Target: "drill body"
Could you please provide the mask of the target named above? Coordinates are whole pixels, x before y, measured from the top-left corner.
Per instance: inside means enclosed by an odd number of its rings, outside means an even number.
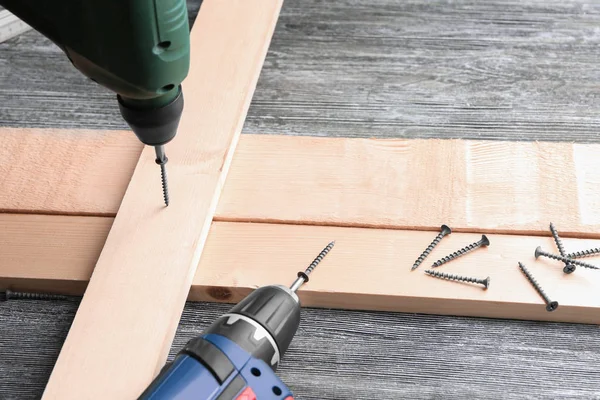
[[[167,364],[138,400],[168,400],[172,399],[189,400],[293,400],[292,393],[275,374],[280,359],[287,349],[298,327],[300,319],[300,303],[294,291],[283,286],[278,285],[262,287],[254,291],[226,314],[217,319],[202,335],[189,341],[171,363]]]
[[[156,147],[156,161],[161,167],[166,205],[168,205],[165,170],[167,159],[163,146],[175,137],[183,109],[183,97],[180,85],[188,73],[190,61],[190,41],[186,0],[23,0],[0,0],[0,4],[59,46],[77,69],[92,80],[116,93],[121,114],[142,143]]]

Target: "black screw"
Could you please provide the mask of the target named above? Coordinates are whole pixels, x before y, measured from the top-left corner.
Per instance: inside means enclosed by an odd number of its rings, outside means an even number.
[[[17,300],[66,300],[67,296],[44,293],[21,292],[17,292],[7,289],[4,291],[0,291],[0,301]]]
[[[451,254],[433,263],[431,267],[438,267],[456,258],[460,257],[469,252],[483,246],[489,246],[490,242],[486,235],[482,235],[482,239],[477,242],[471,244],[463,248],[458,250]]]
[[[551,301],[544,291],[539,285],[535,279],[523,264],[520,261],[518,264],[520,269],[525,275],[529,281],[536,290],[544,300],[546,304],[546,310],[550,312],[556,310],[559,305],[557,301]]]
[[[553,237],[557,247],[561,256],[566,257],[566,253],[564,247],[556,229],[552,222],[551,224],[550,222],[549,228]],[[563,271],[564,273],[569,274],[575,271],[576,270],[576,266],[569,262],[564,265]]]
[[[535,255],[536,259],[540,256],[542,256],[564,262],[565,263],[570,263],[578,265],[586,268],[599,270],[600,268],[588,263],[577,260],[570,259],[559,255],[548,253],[542,250],[540,246],[538,246],[535,251]]]
[[[290,288],[294,293],[305,283],[309,281],[309,275],[323,259],[329,252],[333,247],[335,245],[335,241],[332,241],[324,248],[306,269],[305,271],[299,271],[297,274],[297,278],[294,282]]]
[[[591,256],[595,255],[600,254],[600,248],[592,248],[594,249],[585,250],[572,253],[566,255],[565,257],[573,259],[575,258],[579,258]]]
[[[418,258],[412,266],[411,270],[415,270],[425,259],[430,253],[434,249],[444,236],[451,234],[451,228],[446,225],[442,225],[440,233],[439,233]]]
[[[444,273],[431,270],[426,270],[425,273],[431,276],[442,279],[457,281],[467,282],[480,284],[484,286],[484,289],[488,289],[490,282],[490,276],[484,279],[480,279]]]

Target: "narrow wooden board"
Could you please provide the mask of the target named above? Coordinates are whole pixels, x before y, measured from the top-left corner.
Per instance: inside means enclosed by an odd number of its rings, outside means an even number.
[[[546,235],[548,221],[553,220],[567,236],[600,238],[600,181],[594,171],[600,170],[600,146],[564,143],[466,141],[456,140],[377,140],[243,135],[235,155],[215,219],[226,221],[252,221],[413,229],[436,229],[440,221],[445,221],[459,231],[478,231]],[[0,193],[0,210],[68,214],[115,215],[132,172],[140,146],[129,132],[111,132],[76,135],[50,132],[46,135],[36,130],[8,130],[8,145],[0,149],[1,155],[12,162],[4,163],[0,179],[10,190]],[[46,164],[52,154],[59,154],[56,164]],[[158,186],[151,193],[160,197]]]
[[[154,160],[154,148],[144,149],[136,168],[73,323],[44,393],[43,399],[135,399],[164,365],[210,226],[219,197],[277,19],[281,5],[281,0],[208,0],[203,2],[191,35],[192,57],[190,73],[184,84],[186,103],[177,138],[168,145],[171,205],[166,209],[161,200],[158,170]]]
[[[143,147],[132,132],[82,130],[78,131],[50,129],[25,129],[3,128],[0,134],[4,142],[0,149],[0,185],[3,189],[0,193],[0,212],[10,212],[112,216],[116,214]]]
[[[214,222],[189,295],[190,300],[237,302],[258,286],[276,283],[290,284],[297,271],[304,269],[328,241],[336,240],[335,247],[313,274],[309,283],[299,292],[304,306],[411,312],[587,323],[600,323],[600,272],[579,268],[571,275],[563,275],[561,263],[541,259],[536,261],[532,255],[538,245],[556,252],[551,238],[490,234],[491,245],[441,267],[438,271],[491,279],[490,289],[486,291],[477,286],[443,281],[425,276],[423,272],[433,261],[480,238],[477,234],[455,233],[445,238],[418,270],[410,271],[413,262],[434,236],[433,232],[311,226]],[[8,265],[3,261],[0,267],[0,287],[44,290],[72,294],[80,293],[92,274],[93,264],[89,256],[90,250],[99,248],[103,242],[102,233],[108,230],[109,218],[49,216],[1,215],[0,220],[6,228],[0,232],[0,254],[9,254]],[[545,311],[542,300],[517,269],[517,260],[525,263],[549,295],[560,303],[559,309],[551,313]],[[568,252],[598,246],[600,241],[587,239],[565,239]],[[21,235],[25,240],[18,246],[10,245],[9,238]],[[589,262],[600,265],[600,258],[588,258]],[[53,233],[49,226],[62,227]],[[35,246],[49,251],[32,250]]]

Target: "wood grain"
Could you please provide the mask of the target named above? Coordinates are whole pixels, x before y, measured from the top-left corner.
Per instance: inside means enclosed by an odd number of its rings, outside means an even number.
[[[130,399],[138,396],[163,366],[169,351],[196,267],[204,246],[212,218],[279,13],[281,1],[211,0],[204,2],[191,35],[192,57],[190,73],[184,84],[186,103],[177,138],[167,146],[172,201],[169,209],[162,206],[153,149],[148,147],[143,151],[74,321],[44,393],[43,399]]]
[[[492,245],[436,269],[440,271],[482,278],[491,277],[491,288],[485,292],[478,286],[442,281],[422,274],[436,260],[479,239],[480,235],[468,233],[455,233],[444,239],[418,270],[411,272],[412,263],[433,238],[434,232],[273,224],[214,222],[189,294],[189,300],[237,302],[257,287],[274,283],[290,284],[297,272],[305,268],[327,242],[335,239],[337,244],[299,295],[305,306],[350,309],[394,311],[520,319],[591,323],[600,324],[600,272],[580,268],[570,275],[563,274],[561,263],[542,259],[535,261],[533,254],[538,244],[555,253],[552,238],[489,234]],[[20,289],[46,290],[71,294],[81,293],[93,271],[86,247],[100,248],[102,241],[102,232],[108,229],[108,218],[15,215],[3,216],[7,229],[0,233],[0,239],[21,235],[21,247],[13,248],[11,254],[16,261],[0,268],[0,285]],[[560,303],[559,309],[551,314],[545,311],[542,300],[525,279],[517,267],[518,260],[525,263],[551,297]],[[573,251],[598,246],[600,241],[585,239],[565,239],[566,248]],[[41,249],[55,244],[56,240],[62,242],[61,248],[70,251],[36,252],[24,256],[31,244],[42,243]],[[49,232],[39,232],[54,223],[63,228],[51,237]],[[58,269],[48,272],[48,265],[61,265]],[[98,236],[81,234],[84,228]],[[18,224],[26,216],[29,223]],[[38,232],[30,238],[28,232]]]
[[[131,132],[121,131],[97,131],[83,130],[75,132],[69,130],[47,129],[25,129],[3,128],[0,133],[4,142],[0,149],[0,185],[3,189],[0,193],[0,212],[48,213],[53,214],[106,215],[115,216],[140,155],[143,146]]]
[[[443,137],[504,140],[598,142],[599,106],[597,95],[600,10],[594,2],[562,0],[424,1],[286,0],[244,128],[244,132],[356,137]],[[378,312],[356,312],[341,310],[305,309],[299,331],[277,372],[302,400],[332,400],[346,398],[394,400],[443,398],[510,399],[598,399],[597,366],[600,362],[600,337],[597,326]],[[108,129],[127,129],[112,94],[82,76],[49,40],[32,31],[0,45],[0,124],[5,126]],[[39,400],[77,307],[77,302],[0,302],[0,399]],[[172,351],[178,351],[182,345],[230,308],[227,304],[187,303]]]
[[[435,229],[444,221],[458,231],[477,231],[547,235],[548,220],[555,222],[566,236],[600,237],[600,182],[592,172],[600,168],[597,156],[600,145],[538,142],[506,142],[443,140],[385,140],[243,135],[214,218],[225,221],[252,221],[412,229]],[[78,136],[70,135],[67,131],[23,130],[10,129],[8,145],[1,150],[10,162],[1,166],[3,183],[9,190],[0,195],[0,211],[115,216],[141,147],[129,132],[109,131],[84,132]],[[56,164],[42,165],[52,153],[60,155]]]

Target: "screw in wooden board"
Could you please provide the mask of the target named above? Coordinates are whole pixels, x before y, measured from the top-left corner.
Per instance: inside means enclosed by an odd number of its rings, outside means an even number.
[[[557,301],[551,301],[544,291],[540,286],[536,280],[525,266],[520,262],[518,262],[519,267],[531,284],[544,300],[546,304],[546,310],[550,312],[556,310],[559,305]]]
[[[535,250],[534,256],[535,254],[536,259],[541,256],[553,259],[567,263],[571,263],[585,268],[598,270],[600,268],[591,264],[587,263],[581,261],[568,258],[558,255],[549,253],[542,250],[540,245]]]
[[[426,258],[430,253],[437,245],[441,240],[445,236],[451,234],[451,228],[446,225],[442,225],[440,232],[434,239],[427,247],[414,263],[411,270],[415,270]]]
[[[481,279],[445,273],[441,272],[430,270],[423,271],[430,276],[442,279],[466,282],[480,284],[484,286],[484,289],[488,289],[490,282],[490,277],[484,278],[486,279]]]
[[[590,249],[576,252],[567,254],[566,257],[571,259],[587,257],[600,254],[600,248],[592,248],[594,249]]]
[[[13,300],[66,300],[68,296],[52,294],[44,293],[21,292],[17,292],[7,289],[0,292],[0,300],[4,301]]]
[[[446,263],[464,255],[469,252],[483,246],[489,246],[490,242],[486,235],[482,235],[482,239],[465,247],[460,249],[449,255],[433,263],[431,267],[438,267]]]
[[[553,223],[551,221],[549,228],[554,239],[556,245],[558,249],[561,256],[566,257],[566,253],[564,247],[556,229]],[[576,266],[572,263],[568,262],[569,263],[564,263],[563,273],[570,274],[576,270]]]

